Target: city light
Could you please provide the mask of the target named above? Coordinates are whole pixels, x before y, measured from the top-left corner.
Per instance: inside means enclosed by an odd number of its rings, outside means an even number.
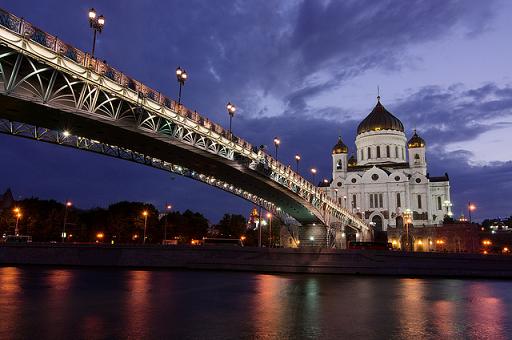
[[[67,207],[71,207],[72,206],[72,202],[68,201],[67,200],[66,205]]]
[[[492,245],[492,242],[489,240],[483,240],[482,243],[484,246],[488,246]]]
[[[98,239],[102,239],[104,238],[104,234],[103,232],[99,232],[96,234],[96,238]]]
[[[67,138],[68,137],[72,134],[67,130],[64,130],[63,132],[63,136]]]

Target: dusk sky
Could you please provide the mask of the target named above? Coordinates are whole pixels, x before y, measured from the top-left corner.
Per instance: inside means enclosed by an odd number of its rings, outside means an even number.
[[[119,70],[172,97],[177,97],[178,87],[174,73],[177,66],[185,68],[190,75],[183,92],[184,104],[226,127],[229,121],[225,106],[229,100],[239,107],[233,122],[234,132],[255,145],[271,145],[275,135],[281,138],[280,159],[287,165],[298,151],[302,156],[301,169],[317,166],[321,177],[331,177],[331,149],[340,134],[353,153],[357,125],[375,107],[378,85],[383,105],[403,122],[408,138],[415,127],[426,142],[430,176],[449,174],[455,215],[465,212],[468,201],[475,202],[478,207],[473,216],[478,219],[512,215],[512,205],[508,199],[512,194],[512,52],[511,35],[512,1],[458,1],[442,0],[364,1],[360,0],[262,1],[148,1],[2,0],[2,7],[78,48],[91,51],[92,33],[88,25],[87,12],[91,6],[106,17],[105,29],[97,41],[96,55]],[[172,203],[177,210],[189,209],[203,213],[214,223],[226,212],[247,215],[252,205],[236,197],[194,181],[141,165],[80,151],[0,134],[0,192],[11,186],[16,199],[34,196],[62,201],[69,198],[80,208],[104,206],[119,200],[145,201],[163,209],[166,202]]]

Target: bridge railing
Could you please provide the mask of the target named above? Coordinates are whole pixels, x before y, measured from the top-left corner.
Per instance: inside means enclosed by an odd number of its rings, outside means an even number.
[[[43,46],[72,61],[85,67],[138,94],[143,100],[148,99],[166,107],[177,114],[194,122],[203,127],[220,135],[250,152],[258,153],[250,143],[241,138],[230,133],[221,126],[213,122],[172,99],[121,72],[104,62],[77,48],[42,30],[28,22],[0,8],[0,25],[22,36]],[[265,161],[274,171],[286,177],[297,186],[306,191],[311,195],[322,202],[322,207],[329,207],[344,211],[348,214],[355,216],[348,210],[342,207],[325,193],[321,193],[316,186],[291,169],[278,161],[261,149]]]

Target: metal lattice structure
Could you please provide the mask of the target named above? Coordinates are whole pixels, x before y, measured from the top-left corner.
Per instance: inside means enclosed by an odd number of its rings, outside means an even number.
[[[371,227],[328,197],[294,171],[244,140],[229,133],[219,125],[98,60],[7,12],[0,11],[0,132],[94,152],[143,164],[191,178],[222,189],[259,205],[279,216],[287,223],[308,223],[319,222],[327,225],[340,222],[357,230],[367,239],[371,238]]]

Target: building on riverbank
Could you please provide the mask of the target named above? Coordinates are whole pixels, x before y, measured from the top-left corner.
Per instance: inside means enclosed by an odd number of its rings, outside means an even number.
[[[388,229],[388,240],[392,245],[394,249],[405,249],[407,237],[409,237],[411,246],[411,250],[419,252],[452,252],[475,253],[480,252],[481,248],[482,235],[481,234],[480,225],[469,223],[455,223],[451,224],[446,224],[439,226],[413,226]]]
[[[408,209],[412,210],[414,225],[440,225],[446,215],[451,216],[450,187],[448,173],[441,176],[431,176],[428,171],[425,140],[414,130],[412,137],[407,139],[404,126],[400,120],[391,113],[381,104],[380,97],[377,97],[377,103],[371,112],[359,125],[357,131],[355,155],[348,157],[349,148],[340,137],[332,150],[332,179],[326,179],[319,184],[321,191],[326,193],[344,207],[351,210],[367,222],[373,224],[376,231],[381,232],[402,228],[404,222],[403,213]]]

